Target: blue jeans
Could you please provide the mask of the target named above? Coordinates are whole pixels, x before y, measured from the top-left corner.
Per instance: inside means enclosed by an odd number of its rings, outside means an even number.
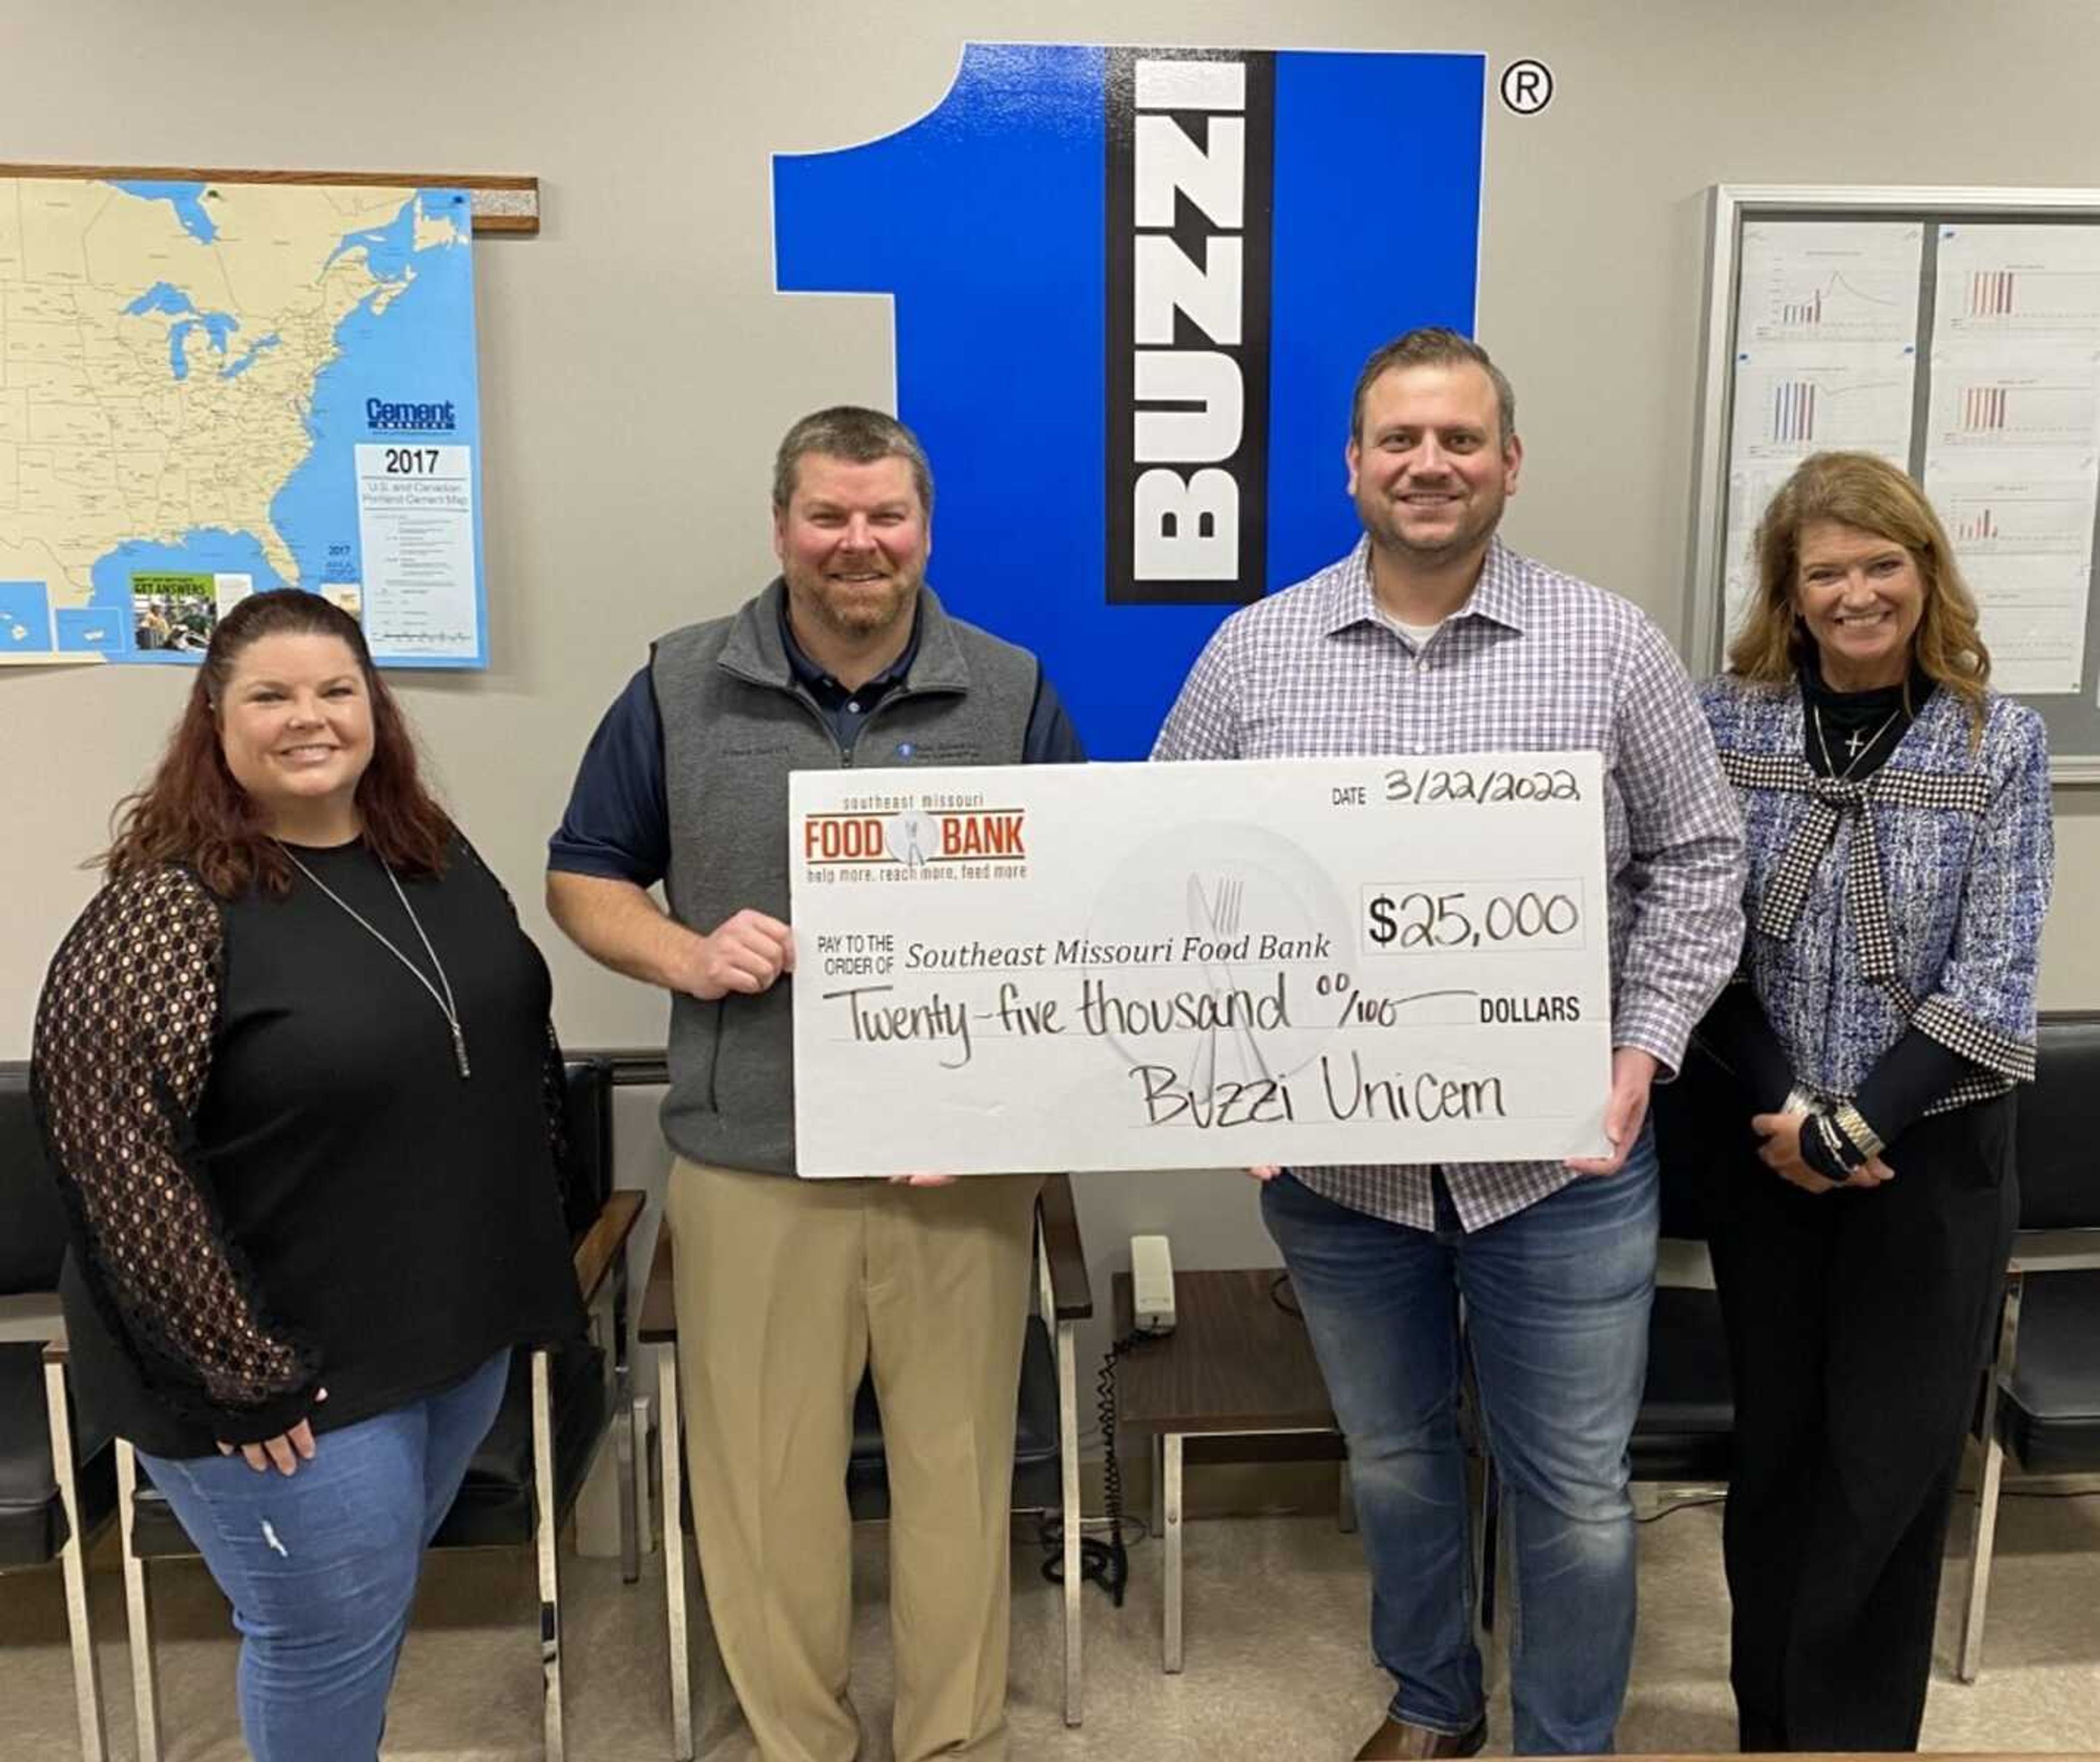
[[[244,1736],[257,1762],[373,1762],[424,1550],[451,1506],[474,1451],[490,1429],[504,1394],[510,1354],[506,1348],[452,1388],[317,1437],[315,1457],[289,1476],[252,1470],[240,1455],[174,1460],[139,1455],[233,1605],[234,1623],[243,1636],[237,1679]]]
[[[1515,1748],[1519,1754],[1608,1752],[1626,1683],[1636,1609],[1635,1538],[1626,1451],[1643,1384],[1658,1224],[1657,1172],[1652,1132],[1644,1130],[1621,1172],[1609,1177],[1580,1177],[1549,1198],[1470,1235],[1461,1229],[1441,1176],[1436,1177],[1436,1228],[1429,1233],[1374,1218],[1326,1200],[1286,1173],[1264,1186],[1264,1220],[1284,1256],[1349,1452],[1352,1486],[1373,1588],[1372,1641],[1378,1662],[1396,1679],[1392,1716],[1449,1733],[1466,1730],[1484,1711],[1481,1662],[1474,1641],[1466,1472],[1456,1416],[1461,1377],[1460,1301],[1490,1447],[1506,1487],[1515,1588],[1511,1640]]]

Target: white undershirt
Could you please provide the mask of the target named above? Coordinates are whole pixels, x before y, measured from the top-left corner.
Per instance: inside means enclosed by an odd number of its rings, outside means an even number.
[[[1392,626],[1410,639],[1418,654],[1425,648],[1441,625],[1441,620],[1426,625],[1407,624],[1396,619],[1389,619]]]

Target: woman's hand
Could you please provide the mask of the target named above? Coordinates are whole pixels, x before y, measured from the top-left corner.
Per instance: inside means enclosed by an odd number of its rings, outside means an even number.
[[[1282,1172],[1281,1165],[1255,1165],[1246,1168],[1246,1173],[1258,1182],[1266,1183],[1277,1178]]]
[[[293,1475],[300,1461],[312,1460],[317,1446],[307,1420],[302,1420],[285,1433],[261,1442],[236,1446],[218,1440],[217,1447],[221,1455],[231,1455],[237,1450],[249,1466],[257,1473],[267,1473],[272,1465],[285,1477]],[[316,1406],[328,1398],[324,1388],[315,1394]]]
[[[1863,1188],[1877,1186],[1893,1178],[1895,1171],[1877,1155],[1871,1157],[1842,1182],[1831,1181],[1809,1165],[1801,1154],[1801,1133],[1811,1116],[1796,1113],[1762,1114],[1752,1117],[1752,1128],[1764,1142],[1758,1152],[1761,1159],[1781,1178],[1811,1194],[1825,1194],[1841,1186]]]
[[[940,1187],[953,1185],[958,1177],[951,1175],[924,1172],[912,1172],[887,1177],[889,1184],[921,1188]]]

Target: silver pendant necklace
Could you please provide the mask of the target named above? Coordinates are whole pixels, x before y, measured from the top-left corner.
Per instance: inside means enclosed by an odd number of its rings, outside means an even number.
[[[1901,706],[1891,712],[1861,745],[1856,731],[1847,743],[1851,761],[1842,772],[1837,771],[1828,745],[1819,704],[1811,706],[1812,718],[1819,746],[1825,763],[1826,772],[1840,783],[1848,781],[1863,757],[1873,749],[1903,713]]]
[[[395,944],[318,877],[301,859],[280,841],[275,841],[289,860],[318,889],[391,953],[410,972],[438,1005],[450,1029],[459,1075],[464,1080],[470,1077],[471,1072],[461,1022],[447,974],[396,877],[384,862],[374,857],[390,881],[439,977],[436,986]]]

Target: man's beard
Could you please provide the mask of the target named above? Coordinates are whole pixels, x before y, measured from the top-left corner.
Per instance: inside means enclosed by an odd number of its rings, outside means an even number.
[[[1502,511],[1501,505],[1490,510],[1475,510],[1461,520],[1447,537],[1432,541],[1409,537],[1392,504],[1381,499],[1368,510],[1359,502],[1359,516],[1375,547],[1422,565],[1434,566],[1462,557],[1483,546],[1498,527]]]
[[[865,591],[836,594],[831,585],[820,576],[804,581],[798,599],[810,616],[836,636],[861,641],[893,627],[902,619],[908,617],[924,577],[915,569],[895,578],[880,597]]]

